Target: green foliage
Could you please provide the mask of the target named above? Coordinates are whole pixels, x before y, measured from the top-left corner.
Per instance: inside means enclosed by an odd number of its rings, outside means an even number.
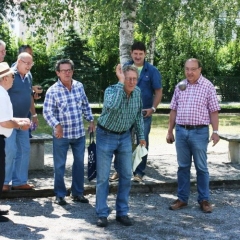
[[[13,62],[15,62],[16,56],[16,50],[17,48],[14,40],[15,40],[12,35],[6,22],[2,17],[0,14],[0,39],[4,41],[6,43],[6,47],[7,53],[5,57],[4,61],[8,62],[10,66]]]
[[[68,58],[72,60],[75,66],[74,74],[73,78],[83,83],[87,95],[93,102],[97,102],[100,90],[99,87],[99,76],[98,72],[99,70],[99,66],[89,55],[89,50],[86,45],[86,40],[82,40],[71,25],[70,28],[62,35],[62,39],[60,41],[62,45],[57,50],[54,55],[50,58],[50,62],[51,66],[55,65],[56,61],[64,58]]]

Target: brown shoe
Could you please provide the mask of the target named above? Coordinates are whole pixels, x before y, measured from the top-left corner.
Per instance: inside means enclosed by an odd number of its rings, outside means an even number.
[[[201,210],[205,213],[211,213],[212,211],[212,205],[206,200],[204,200],[200,202],[200,206]]]
[[[171,204],[173,205],[170,205],[169,209],[172,210],[178,210],[183,208],[187,206],[188,204],[185,202],[183,202],[178,199],[176,200]]]
[[[2,192],[6,192],[10,191],[10,185],[3,185]]]
[[[33,190],[34,186],[33,185],[25,184],[24,185],[18,186],[13,186],[12,189],[15,190]]]
[[[115,171],[109,179],[110,182],[118,181],[119,179],[119,174],[116,172]]]

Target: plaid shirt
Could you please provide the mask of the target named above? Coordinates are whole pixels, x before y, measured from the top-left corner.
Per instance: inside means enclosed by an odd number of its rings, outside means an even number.
[[[129,99],[123,88],[124,85],[121,82],[116,84],[109,87],[105,91],[103,108],[102,113],[97,122],[102,126],[112,131],[118,132],[127,131],[135,124],[136,129],[138,136],[140,140],[144,140],[144,132],[142,110],[141,90],[137,86],[131,94]]]
[[[60,80],[49,88],[46,94],[43,107],[43,115],[45,119],[50,126],[54,128],[60,123],[63,129],[63,138],[76,139],[85,135],[85,131],[83,123],[83,116],[88,121],[94,120],[92,113],[89,103],[82,84],[76,80],[72,80],[72,87],[70,91],[64,86]]]
[[[170,108],[177,111],[176,124],[185,125],[210,125],[210,118],[209,113],[219,111],[220,107],[217,98],[216,91],[212,83],[201,75],[199,79],[197,80],[196,84],[192,84],[188,83],[187,79],[183,80],[187,82],[187,87],[185,91],[181,91],[176,85],[175,91],[173,97],[171,101]]]

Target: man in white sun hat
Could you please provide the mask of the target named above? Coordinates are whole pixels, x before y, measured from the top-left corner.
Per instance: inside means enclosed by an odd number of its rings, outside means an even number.
[[[13,83],[14,78],[14,74],[7,63],[6,62],[2,62],[1,64],[0,62],[0,107],[1,111],[0,112],[0,194],[1,196],[5,175],[5,138],[10,136],[13,128],[19,129],[19,128],[27,130],[30,126],[30,122],[28,118],[13,118],[13,113],[12,104],[9,96],[7,90],[11,88]],[[0,210],[0,222],[5,222],[9,220],[7,217],[1,216],[3,215],[7,215],[8,214],[8,210]]]

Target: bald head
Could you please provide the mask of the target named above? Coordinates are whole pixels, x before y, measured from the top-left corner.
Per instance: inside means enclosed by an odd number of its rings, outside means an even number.
[[[29,53],[25,52],[18,54],[17,64],[17,68],[19,73],[24,76],[26,74],[30,71],[33,65],[34,65],[32,57]]]

